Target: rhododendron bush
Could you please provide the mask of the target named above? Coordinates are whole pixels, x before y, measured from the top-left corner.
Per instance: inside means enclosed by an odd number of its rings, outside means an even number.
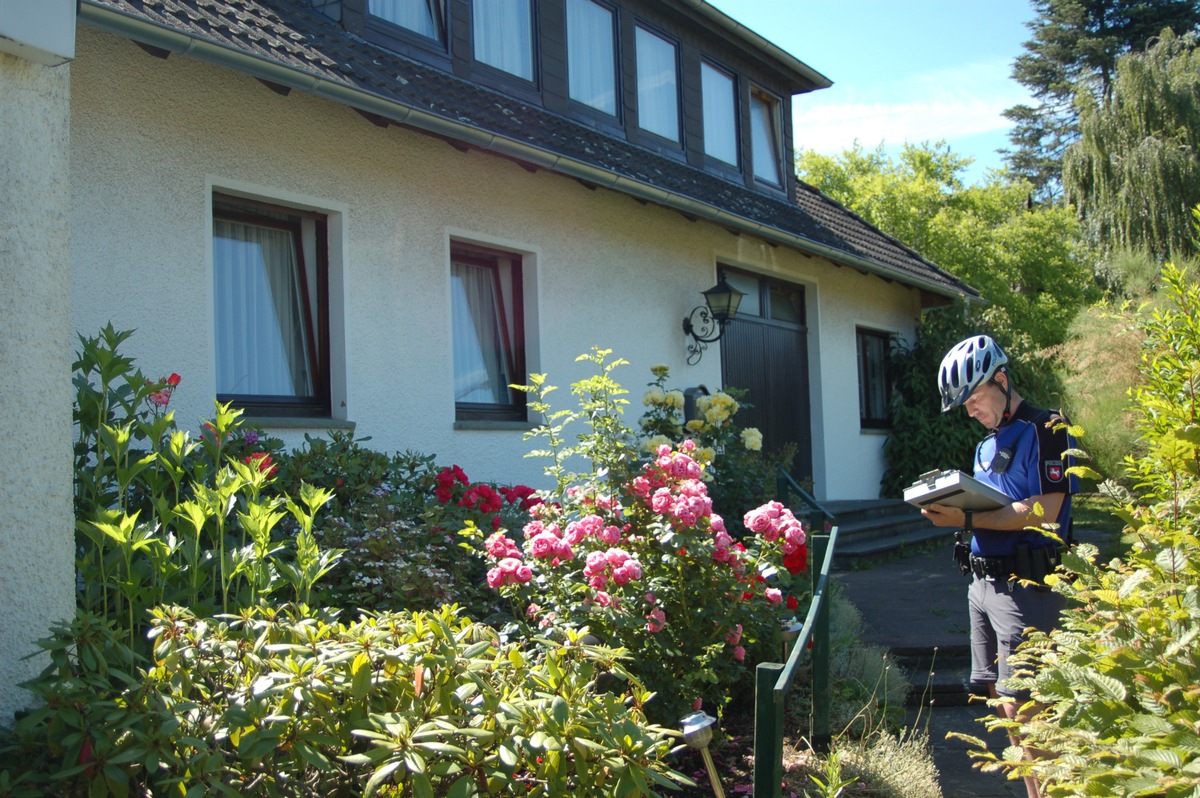
[[[780,658],[780,624],[806,611],[808,588],[805,530],[789,509],[776,501],[766,502],[739,519],[751,533],[737,541],[713,506],[704,477],[707,466],[693,441],[659,444],[649,460],[640,460],[638,438],[621,423],[625,391],[611,378],[611,370],[625,361],[606,362],[609,351],[597,350],[586,358],[600,367],[601,374],[572,386],[582,408],[578,411],[550,411],[544,375],[532,375],[530,408],[547,415],[547,423],[530,434],[547,440],[548,474],[556,478],[556,488],[531,509],[533,518],[522,530],[467,530],[489,565],[486,582],[511,602],[515,617],[531,634],[554,635],[566,627],[590,632],[601,644],[630,649],[633,659],[629,667],[657,696],[649,711],[667,723],[700,706],[722,708],[735,690],[748,685],[747,672],[756,660]],[[581,419],[591,428],[569,446],[563,429]],[[582,461],[591,466],[589,471],[571,472],[570,465]]]

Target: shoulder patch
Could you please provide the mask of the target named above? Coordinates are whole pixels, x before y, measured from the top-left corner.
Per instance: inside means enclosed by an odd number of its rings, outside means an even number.
[[[1065,474],[1063,460],[1048,460],[1044,462],[1045,476],[1048,481],[1054,483],[1061,482]]]

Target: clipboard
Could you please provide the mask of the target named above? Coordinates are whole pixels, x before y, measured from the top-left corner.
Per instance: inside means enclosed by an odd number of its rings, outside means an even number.
[[[918,507],[924,507],[934,503],[938,503],[970,510],[990,510],[1011,503],[1013,498],[961,471],[952,470],[931,471],[922,475],[911,485],[904,490],[904,501]]]

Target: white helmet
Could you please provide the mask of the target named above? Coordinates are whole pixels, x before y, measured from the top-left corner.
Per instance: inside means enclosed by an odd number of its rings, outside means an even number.
[[[990,336],[977,335],[960,342],[947,353],[943,359],[939,370],[938,381],[942,402],[942,412],[958,407],[981,385],[985,383],[1008,362],[1007,357]]]

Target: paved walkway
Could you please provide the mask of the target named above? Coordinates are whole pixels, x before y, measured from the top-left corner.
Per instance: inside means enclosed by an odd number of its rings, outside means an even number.
[[[865,642],[880,645],[894,651],[938,647],[941,651],[962,653],[968,641],[967,614],[967,577],[961,576],[951,559],[952,540],[948,534],[944,545],[935,550],[868,566],[860,570],[835,571],[833,577],[863,616]],[[973,767],[966,742],[945,739],[947,732],[958,731],[987,740],[990,749],[1000,754],[1007,743],[1002,735],[990,734],[977,719],[990,712],[985,705],[939,706],[935,703],[922,708],[919,723],[928,732],[944,798],[1025,798],[1024,783],[1009,781],[1000,773],[984,773]],[[910,719],[916,717],[916,709],[910,711]]]

